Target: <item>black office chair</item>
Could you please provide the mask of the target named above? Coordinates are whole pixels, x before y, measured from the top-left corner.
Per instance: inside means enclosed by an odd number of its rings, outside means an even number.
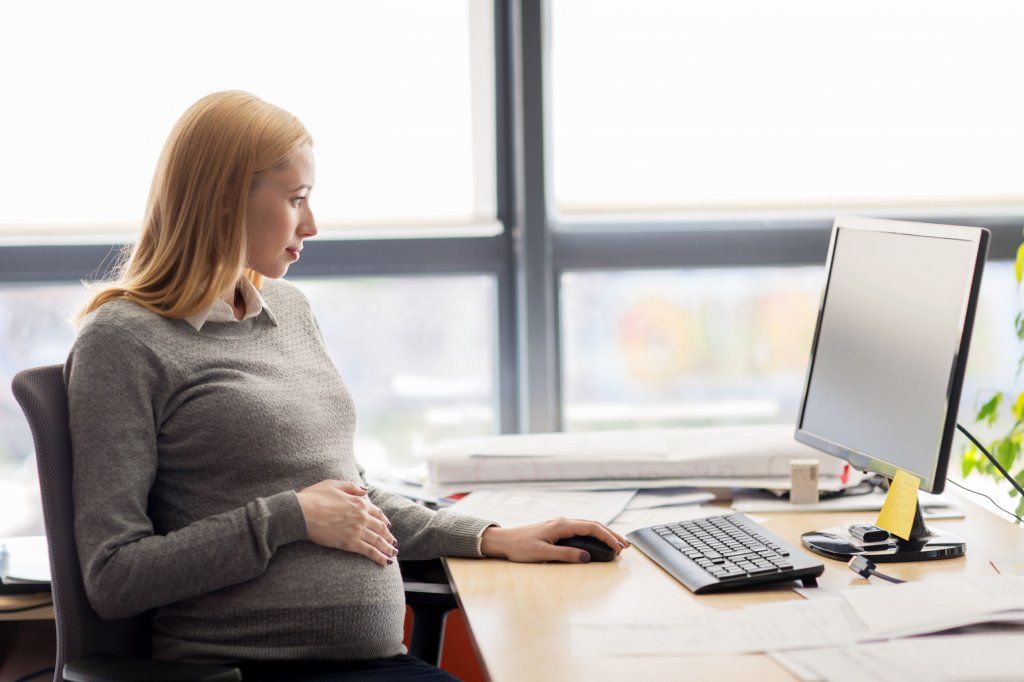
[[[28,419],[35,446],[49,556],[57,638],[54,682],[108,682],[136,680],[216,682],[242,679],[236,667],[161,661],[150,659],[153,610],[131,618],[110,620],[100,618],[88,602],[81,573],[73,530],[72,477],[72,457],[68,425],[67,398],[62,365],[49,365],[19,372],[12,381],[13,392]],[[413,628],[409,650],[410,654],[436,666],[439,660],[444,619],[455,604],[450,588],[436,562],[400,562],[405,582],[406,603],[413,608]]]

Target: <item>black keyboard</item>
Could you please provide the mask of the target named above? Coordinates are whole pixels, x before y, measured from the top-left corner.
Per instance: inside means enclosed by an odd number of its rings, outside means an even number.
[[[733,513],[665,524],[637,530],[628,534],[626,538],[661,567],[695,593],[704,593],[760,584],[801,579],[805,586],[816,585],[815,578],[823,574],[824,566],[769,532],[743,514]]]

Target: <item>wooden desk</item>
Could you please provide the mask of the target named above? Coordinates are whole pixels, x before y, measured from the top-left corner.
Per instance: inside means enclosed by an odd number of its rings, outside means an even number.
[[[613,562],[582,565],[554,564],[520,564],[499,560],[448,559],[446,564],[477,651],[490,678],[496,682],[549,679],[579,680],[756,680],[760,682],[797,679],[765,655],[678,657],[581,658],[573,656],[569,643],[569,619],[584,617],[614,620],[706,609],[727,609],[800,597],[787,587],[696,596],[633,547]],[[883,572],[909,580],[929,580],[945,574],[994,574],[989,558],[1024,557],[1024,530],[963,498],[957,498],[966,513],[965,519],[928,521],[967,540],[967,557],[940,561],[881,565]],[[873,522],[878,512],[841,512],[833,513],[756,514],[766,528],[798,547],[800,535],[809,530],[822,529],[855,519]],[[827,567],[818,584],[824,589],[836,589],[866,583],[839,561],[818,557]]]
[[[52,601],[52,596],[50,592],[41,592],[36,594],[14,595],[0,595],[0,610],[20,608]],[[54,620],[53,605],[46,605],[41,607],[15,613],[0,613],[0,621]]]
[[[10,614],[0,614],[0,680],[15,680],[23,676],[54,665],[56,642],[53,606],[42,607]],[[50,601],[52,595],[48,592],[33,594],[0,596],[0,610],[23,607]],[[52,678],[52,673],[35,679],[41,680]]]

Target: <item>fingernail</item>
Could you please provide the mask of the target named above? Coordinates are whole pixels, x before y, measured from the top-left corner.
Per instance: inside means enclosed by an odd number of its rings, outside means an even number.
[[[626,548],[626,544],[622,543],[624,542],[619,541],[620,546],[624,549]]]
[[[392,543],[395,548],[398,548],[398,545],[397,540],[394,540],[393,543]]]
[[[368,487],[363,485],[360,485],[359,487],[364,490],[368,490]]]
[[[588,551],[581,551],[580,554],[579,559],[581,563],[586,563],[590,561],[591,557]]]

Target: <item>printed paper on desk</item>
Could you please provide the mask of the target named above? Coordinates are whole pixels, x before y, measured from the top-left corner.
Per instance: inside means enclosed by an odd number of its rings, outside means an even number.
[[[627,509],[619,514],[610,524],[612,528],[621,533],[628,533],[638,529],[655,525],[673,523],[715,515],[724,512],[719,508],[706,507],[699,505],[690,504],[676,507],[662,507],[643,509]]]
[[[725,611],[709,611],[681,613],[672,618],[629,621],[579,621],[571,623],[570,642],[573,652],[578,655],[604,656],[689,655],[732,654],[814,647],[827,647],[858,642],[864,635],[866,629],[851,613],[848,606],[841,598],[823,600],[790,602],[752,606]]]
[[[885,492],[875,492],[864,494],[843,495],[824,499],[812,504],[793,504],[787,499],[760,492],[742,492],[733,496],[731,507],[737,511],[746,512],[773,512],[840,511],[875,511],[881,509],[886,497]],[[965,513],[948,497],[920,492],[919,497],[922,511],[926,519],[963,518]]]
[[[4,547],[6,551],[0,567],[0,581],[8,584],[25,583],[45,584],[50,582],[51,578],[47,545],[45,536],[21,536],[23,537],[0,538],[0,546]]]
[[[989,562],[997,572],[1002,575],[1019,576],[1024,576],[1024,559],[1019,558],[1015,559],[993,559]]]
[[[982,634],[961,634],[907,639],[834,648],[776,653],[770,655],[802,680],[827,680],[831,682],[863,682],[867,679],[877,682],[963,682],[967,680],[1012,681],[1021,679],[1019,651],[1023,639],[1020,634],[986,633]]]
[[[792,435],[792,425],[780,425],[520,435],[445,441],[434,447],[427,456],[430,482],[435,483],[685,477],[689,478],[789,477],[791,458],[818,458],[822,477],[839,476],[843,465],[840,460],[796,442]]]
[[[498,523],[503,526],[513,526],[541,522],[561,516],[608,523],[624,509],[636,491],[547,491],[523,489],[510,490],[476,491],[447,508],[455,511]]]
[[[979,575],[882,586],[871,585],[845,589],[839,592],[861,620],[880,638],[909,636],[944,630],[982,622],[1017,622],[1024,618],[1024,578],[1012,576]]]
[[[640,490],[627,506],[628,510],[639,509],[647,509],[659,507],[697,504],[710,501],[715,499],[715,494],[689,487],[672,488],[645,490]]]
[[[494,482],[453,482],[445,483],[429,482],[422,487],[424,493],[444,498],[457,493],[465,493],[477,490],[504,490],[516,488],[555,490],[624,490],[651,489],[686,486],[700,488],[728,489],[733,488],[759,488],[785,491],[790,485],[790,477],[713,478],[661,478],[651,479],[629,478],[525,481],[521,480]],[[819,479],[819,489],[836,492],[846,487],[837,476]]]

